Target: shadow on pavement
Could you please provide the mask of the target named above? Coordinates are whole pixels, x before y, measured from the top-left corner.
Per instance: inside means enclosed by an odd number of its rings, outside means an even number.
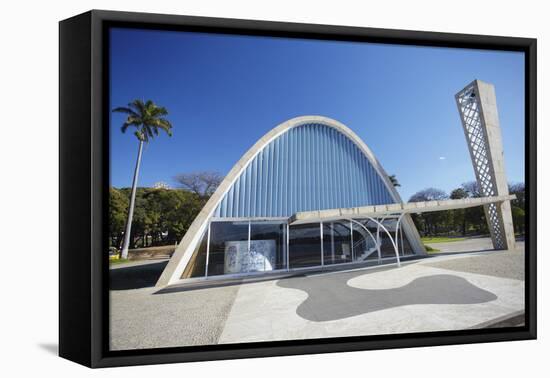
[[[160,262],[134,266],[122,267],[118,267],[115,269],[110,269],[109,274],[109,286],[110,290],[127,290],[145,288],[154,286],[159,278],[168,262],[169,261],[164,261]]]

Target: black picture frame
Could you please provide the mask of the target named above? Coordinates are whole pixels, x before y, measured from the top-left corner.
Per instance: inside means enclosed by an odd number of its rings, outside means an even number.
[[[93,10],[60,22],[59,83],[60,170],[59,279],[59,356],[90,367],[101,367],[257,357],[458,344],[535,339],[537,327],[536,308],[536,147],[536,39],[336,26],[167,15]],[[109,153],[108,148],[108,43],[106,29],[113,26],[252,35],[289,37],[428,46],[517,51],[525,52],[525,138],[526,206],[528,212],[526,222],[526,247],[525,326],[521,327],[357,337],[152,349],[129,351],[108,351],[108,262],[103,253],[106,243],[106,211],[108,204]]]

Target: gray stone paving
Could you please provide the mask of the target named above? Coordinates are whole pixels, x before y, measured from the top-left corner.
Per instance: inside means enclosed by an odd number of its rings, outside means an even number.
[[[128,349],[196,345],[216,344],[221,333],[226,319],[240,286],[223,287],[166,294],[154,294],[155,288],[148,289],[117,291],[111,291],[111,350],[124,350]]]
[[[373,290],[350,287],[347,283],[352,276],[344,274],[335,274],[328,276],[287,278],[276,283],[281,287],[302,290],[308,294],[308,298],[297,307],[296,313],[304,319],[312,321],[330,321],[401,306],[419,304],[471,304],[484,303],[497,299],[495,294],[477,287],[463,278],[452,275],[435,275],[418,278],[408,284],[398,288]],[[358,272],[353,275],[359,276],[366,273]]]
[[[525,255],[523,250],[517,250],[515,251],[496,251],[484,254],[477,254],[460,258],[436,262],[424,262],[425,265],[449,270],[481,274],[497,277],[521,280],[525,280]]]
[[[239,289],[239,285],[209,288],[205,290],[190,290],[161,294],[155,294],[158,290],[153,287],[155,280],[150,278],[154,275],[158,276],[164,265],[152,261],[151,264],[139,265],[140,271],[134,266],[125,269],[118,267],[111,270],[112,286],[119,289],[110,291],[110,344],[111,350],[120,350],[198,345],[216,344],[223,329],[224,324]],[[128,280],[139,276],[140,272],[144,273],[140,280]],[[133,287],[137,289],[127,289]]]

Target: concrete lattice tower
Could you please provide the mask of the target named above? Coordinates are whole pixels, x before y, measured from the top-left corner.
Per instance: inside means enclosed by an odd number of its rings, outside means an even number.
[[[459,92],[455,96],[478,185],[482,196],[500,196],[509,194],[505,170],[504,155],[496,101],[494,85],[477,80],[475,80]],[[493,243],[494,249],[515,249],[515,241],[510,200],[497,204],[489,204],[484,206],[485,214]]]

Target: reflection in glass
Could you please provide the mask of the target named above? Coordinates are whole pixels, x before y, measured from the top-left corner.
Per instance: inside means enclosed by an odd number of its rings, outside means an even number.
[[[351,250],[351,246],[350,223],[346,221],[342,222],[335,221],[333,222],[323,223],[323,239],[324,265],[329,265],[334,264],[352,262]]]
[[[287,268],[287,257],[290,268],[310,267],[377,260],[379,256],[376,243],[377,231],[380,244],[380,258],[391,258],[395,256],[395,249],[387,233],[374,222],[367,219],[359,219],[352,222],[345,220],[322,223],[322,240],[320,223],[289,226],[288,253],[287,250],[287,223],[283,221],[213,221],[210,226],[210,242],[208,254],[208,229],[204,232],[190,261],[182,275],[182,278],[204,277],[207,269],[209,276],[282,270]],[[400,256],[404,256],[412,254],[411,247],[401,228],[398,236]],[[383,225],[395,239],[396,219],[391,218],[383,221]]]
[[[381,246],[381,258],[388,258],[395,257],[395,249],[387,233],[380,227],[379,230],[379,235]],[[413,253],[409,242],[403,231],[403,220],[400,224],[400,229],[397,237],[399,253],[402,256],[409,255]],[[389,232],[394,240],[396,240],[396,230],[397,218],[389,218],[383,220],[382,224]],[[367,219],[359,220],[358,221],[369,229],[376,239],[377,230],[378,226],[372,221]],[[369,258],[374,258],[372,257],[378,253],[373,253]]]
[[[237,270],[239,265],[238,256],[248,250],[248,242],[249,224],[247,220],[243,222],[211,222],[208,270],[208,276],[211,276],[224,274],[239,273]]]
[[[242,267],[242,272],[263,271],[282,269],[286,269],[286,223],[278,222],[262,221],[264,222],[251,222],[250,250],[251,260],[256,261],[247,267]]]
[[[368,261],[378,259],[378,250],[377,245],[375,241],[376,237],[376,229],[365,225],[363,223],[359,224],[354,222],[353,225],[353,249],[354,261],[357,262]]]
[[[314,266],[321,266],[321,249],[320,226],[318,222],[313,224],[299,225],[290,226],[289,233],[289,259],[290,269],[294,268]]]

